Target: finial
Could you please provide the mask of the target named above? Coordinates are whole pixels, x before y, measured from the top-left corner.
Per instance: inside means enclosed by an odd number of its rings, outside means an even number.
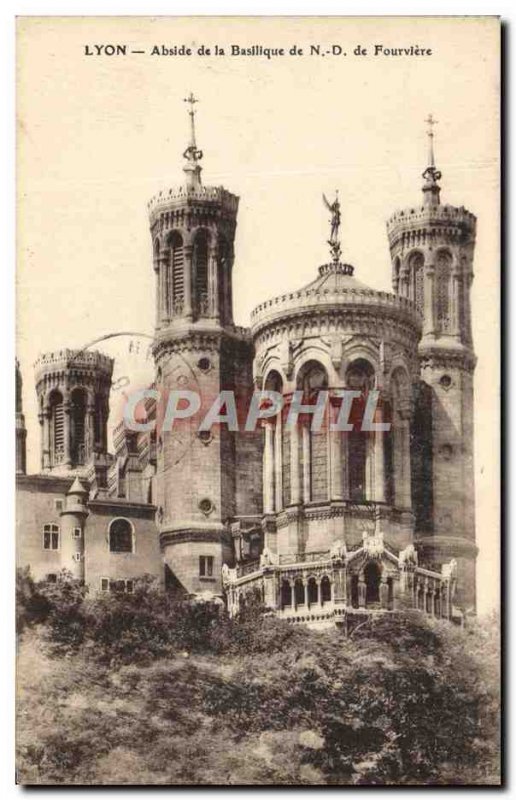
[[[428,141],[428,163],[422,177],[426,180],[423,187],[423,191],[426,205],[439,205],[440,193],[440,188],[437,182],[441,179],[442,175],[440,171],[436,169],[434,151],[434,134],[433,129],[437,122],[431,112],[425,120],[428,127],[427,131]]]
[[[327,241],[328,245],[329,245],[333,263],[337,265],[340,261],[341,251],[339,232],[341,218],[340,209],[340,203],[338,197],[338,190],[336,190],[336,198],[334,202],[330,203],[323,192],[323,200],[326,206],[332,215],[330,221],[331,228],[330,231],[330,237]]]
[[[197,163],[203,158],[203,151],[197,148],[195,130],[195,105],[198,101],[191,91],[188,97],[184,98],[184,102],[188,103],[190,107],[188,113],[190,117],[190,143],[182,155],[188,162],[183,168],[189,179],[190,186],[199,186],[201,182],[200,176],[201,170],[201,166]]]
[[[433,142],[434,136],[433,129],[434,125],[438,124],[438,121],[434,119],[433,115],[430,113],[425,121],[428,126],[427,135],[429,140],[428,163],[427,167],[435,167],[434,151],[433,146]]]

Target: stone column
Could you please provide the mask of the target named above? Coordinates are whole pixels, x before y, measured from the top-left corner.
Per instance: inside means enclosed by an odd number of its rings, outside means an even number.
[[[384,455],[384,436],[386,435],[384,431],[374,431],[374,498],[376,502],[385,502],[385,478]],[[383,415],[379,409],[378,412],[379,422],[381,422]]]
[[[167,321],[173,313],[172,304],[172,292],[171,281],[169,280],[171,268],[170,261],[171,255],[170,250],[164,250],[160,256],[159,262],[160,266],[158,275],[160,290],[160,309],[159,320],[161,324]]]
[[[311,496],[311,479],[310,472],[311,462],[310,431],[308,425],[302,425],[303,469],[303,502],[306,503],[310,502]]]
[[[192,273],[193,269],[192,265],[193,259],[193,246],[190,244],[184,246],[184,302],[183,315],[189,319],[192,319],[193,315],[192,308]]]
[[[375,483],[374,478],[375,456],[375,439],[373,433],[368,433],[366,438],[365,477],[365,499],[368,501],[375,501]]]
[[[95,400],[93,396],[88,396],[88,400],[86,414],[86,453],[88,458],[92,458],[95,448]]]
[[[317,604],[321,609],[322,605],[322,597],[321,580],[319,577],[317,580],[316,578],[317,588]]]
[[[67,390],[63,393],[63,463],[65,467],[71,467],[72,463],[71,452],[71,403],[69,393]]]
[[[306,608],[308,609],[309,607],[308,586],[308,582],[307,579],[303,579],[304,595],[304,603]]]
[[[358,603],[360,608],[365,608],[366,604],[366,584],[364,580],[364,576],[363,573],[360,573],[358,583]]]
[[[275,509],[278,513],[283,507],[283,486],[282,475],[283,471],[282,458],[282,414],[281,411],[275,416],[274,437],[274,463],[275,481],[274,485],[275,489]]]
[[[424,270],[424,311],[423,336],[435,333],[435,266],[429,263]]]
[[[296,421],[296,424],[290,428],[290,487],[291,495],[290,500],[291,504],[299,504],[301,501],[301,492],[299,468],[299,427]]]
[[[270,514],[274,512],[274,466],[273,427],[270,422],[264,422],[265,440],[263,462],[263,498],[264,514]]]
[[[453,335],[460,337],[460,307],[461,299],[460,295],[461,281],[461,275],[459,270],[456,266],[452,271],[451,276],[451,331]]]
[[[225,324],[232,324],[233,320],[232,286],[232,271],[234,259],[234,252],[231,251],[228,258],[228,262],[226,266],[226,290],[225,295],[226,313]]]
[[[394,485],[395,503],[396,507],[406,509],[411,508],[411,474],[410,451],[410,423],[407,415],[397,414],[397,418],[393,430],[393,440],[394,452],[393,456],[394,466]]]
[[[330,500],[342,500],[344,495],[342,488],[343,484],[342,463],[342,431],[331,430],[331,424],[335,424],[339,413],[339,408],[332,404],[330,399],[329,415],[330,421],[329,431],[330,447]]]
[[[218,273],[218,249],[216,246],[212,246],[209,251],[208,266],[208,283],[210,310],[210,315],[218,320],[220,318],[219,301],[219,293],[218,282],[219,278]]]
[[[400,273],[399,290],[400,295],[405,297],[409,297],[409,269],[407,264],[403,264],[400,269]]]
[[[388,588],[387,579],[383,576],[380,583],[379,592],[380,604],[383,609],[388,609]]]

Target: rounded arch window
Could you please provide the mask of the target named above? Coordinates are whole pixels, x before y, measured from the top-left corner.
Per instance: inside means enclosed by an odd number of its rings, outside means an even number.
[[[350,363],[346,371],[346,384],[349,389],[363,391],[369,389],[374,388],[375,371],[370,362],[363,358],[359,358]]]
[[[49,397],[49,402],[51,418],[50,430],[51,440],[51,458],[54,465],[61,463],[64,457],[64,412],[63,397],[60,391],[54,390]]]
[[[110,523],[109,530],[109,546],[110,552],[117,553],[134,553],[134,533],[132,524],[126,518],[117,518]]]
[[[420,311],[423,311],[424,301],[424,290],[423,277],[424,257],[422,253],[418,251],[412,254],[409,258],[409,269],[411,285],[411,297]]]
[[[283,387],[283,383],[281,375],[275,370],[272,370],[268,373],[264,386],[265,390],[281,392]]]
[[[306,392],[313,392],[326,389],[328,386],[328,378],[326,370],[323,365],[316,361],[312,360],[303,365],[298,377],[298,386]]]

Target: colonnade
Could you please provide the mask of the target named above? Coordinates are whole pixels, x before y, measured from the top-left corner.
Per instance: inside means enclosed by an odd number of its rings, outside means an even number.
[[[377,431],[358,434],[365,437],[364,463],[360,465],[361,474],[358,480],[352,473],[350,458],[351,438],[347,432],[331,430],[328,420],[335,424],[339,408],[330,402],[325,423],[317,435],[325,436],[325,473],[319,483],[325,486],[325,496],[314,496],[314,436],[308,423],[300,421],[287,429],[284,418],[280,412],[276,417],[264,421],[263,482],[263,508],[265,514],[277,513],[287,506],[317,502],[352,500],[383,503],[387,500],[387,470],[392,470],[394,489],[394,506],[406,509],[411,507],[410,422],[409,415],[396,413],[391,432]],[[392,464],[387,463],[385,451],[385,436],[392,436]],[[285,451],[289,447],[288,459],[289,478],[286,482],[283,469]],[[363,489],[359,490],[360,478],[363,478]],[[357,491],[353,492],[353,487],[358,485]],[[284,491],[286,483],[289,491]]]

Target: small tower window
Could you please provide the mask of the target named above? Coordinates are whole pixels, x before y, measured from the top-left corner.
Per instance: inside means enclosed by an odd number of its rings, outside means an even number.
[[[450,285],[451,265],[452,259],[450,253],[446,251],[441,251],[438,255],[436,269],[436,294],[437,320],[438,328],[441,333],[445,333],[450,331],[451,324],[450,311]]]
[[[206,231],[200,230],[196,236],[194,246],[193,258],[194,262],[195,276],[196,298],[198,313],[201,317],[207,315],[209,311],[208,304],[208,236]]]
[[[59,549],[59,526],[55,524],[45,524],[43,527],[43,549],[55,551]]]
[[[55,391],[50,398],[51,423],[50,427],[51,439],[51,461],[53,466],[57,465],[63,462],[64,456],[64,415],[63,398],[61,392]]]
[[[170,246],[170,256],[168,278],[166,289],[168,314],[181,314],[183,310],[184,296],[184,258],[183,241],[181,235],[177,232],[173,232],[169,240]]]
[[[411,297],[420,311],[423,311],[424,303],[424,285],[423,280],[424,258],[421,252],[416,252],[410,257],[409,264],[411,287]]]
[[[109,548],[112,553],[133,553],[134,549],[133,544],[133,529],[131,524],[127,519],[120,518],[112,521],[109,528]]]
[[[82,535],[82,532],[80,527],[74,527],[72,530],[72,538],[76,539],[80,539]]]

